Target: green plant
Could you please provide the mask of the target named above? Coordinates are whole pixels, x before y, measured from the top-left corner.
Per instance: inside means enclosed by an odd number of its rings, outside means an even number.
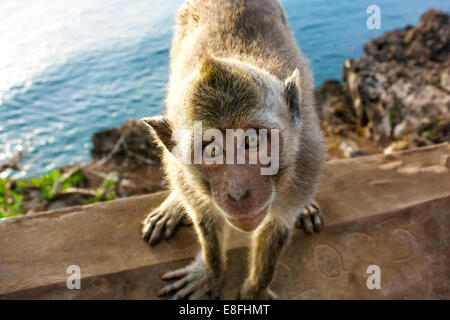
[[[22,202],[25,190],[31,187],[39,189],[42,197],[48,200],[53,200],[59,190],[66,190],[80,185],[84,179],[81,170],[73,172],[69,172],[63,175],[58,168],[45,174],[41,177],[35,177],[18,181],[14,181],[8,178],[6,179],[0,179],[0,218],[11,217],[26,213],[25,212]]]
[[[95,197],[87,200],[86,199],[85,204],[90,204],[100,202],[108,201],[116,199],[117,195],[116,196],[115,188],[117,181],[117,179],[112,179],[104,178],[103,180],[103,184],[101,187],[97,189]]]
[[[45,174],[40,178],[30,178],[29,181],[32,186],[40,189],[42,197],[48,200],[54,199],[56,193],[59,189],[64,190],[71,188],[80,184],[83,180],[83,176],[80,170],[73,173],[68,176],[62,175],[58,168]]]
[[[13,185],[9,179],[0,179],[0,218],[13,217],[24,213],[24,211],[22,203],[23,195],[14,190],[9,186]]]
[[[24,194],[28,188],[40,189],[40,196],[50,201],[55,198],[59,191],[81,186],[84,178],[81,170],[73,171],[69,171],[63,174],[58,168],[45,174],[41,177],[35,177],[18,181],[14,181],[9,178],[5,179],[0,179],[0,218],[12,217],[25,213],[23,202]],[[90,199],[86,200],[85,203],[93,203],[113,200],[117,198],[116,189],[117,178],[107,178],[103,179],[102,185],[96,191],[96,195]]]
[[[432,130],[426,130],[422,132],[422,135],[427,138],[429,139],[433,137],[434,133]]]

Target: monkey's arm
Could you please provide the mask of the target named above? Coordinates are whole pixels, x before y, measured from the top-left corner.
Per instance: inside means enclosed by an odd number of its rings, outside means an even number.
[[[225,269],[225,251],[223,237],[223,230],[222,228],[224,221],[217,216],[215,220],[211,215],[207,214],[194,223],[201,244],[202,250],[195,260],[190,264],[184,268],[169,272],[162,276],[163,280],[179,279],[178,280],[160,290],[158,295],[166,295],[174,292],[172,299],[178,300],[183,299],[189,299],[194,300],[202,298],[205,294],[209,293],[212,299],[219,299],[224,269]]]
[[[177,225],[185,219],[185,213],[183,205],[178,199],[176,190],[171,192],[171,193],[159,207],[152,211],[142,223],[142,231],[141,231],[143,240],[151,245],[157,244],[162,238],[168,239],[173,235]]]
[[[273,218],[261,228],[253,241],[251,249],[249,275],[242,287],[240,293],[240,299],[277,299],[276,295],[269,289],[279,257],[288,240],[290,231],[278,218]]]

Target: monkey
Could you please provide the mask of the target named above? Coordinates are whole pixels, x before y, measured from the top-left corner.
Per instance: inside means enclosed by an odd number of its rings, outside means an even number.
[[[141,119],[162,150],[162,161],[171,192],[165,201],[144,220],[141,232],[144,240],[154,246],[161,238],[170,238],[178,224],[187,216],[192,224],[200,243],[201,250],[192,263],[181,269],[168,272],[161,277],[165,280],[176,280],[160,290],[159,295],[172,295],[172,299],[198,299],[207,295],[213,299],[219,299],[226,262],[227,239],[231,230],[239,230],[251,236],[248,276],[239,291],[239,299],[277,299],[270,286],[278,260],[289,240],[295,225],[309,233],[321,231],[324,223],[319,208],[314,199],[322,174],[325,161],[325,147],[315,108],[313,79],[308,60],[299,48],[287,23],[286,15],[279,0],[191,0],[184,3],[177,12],[177,19],[170,52],[170,71],[164,115]],[[247,160],[257,153],[257,161],[252,163],[235,161],[239,152]],[[263,162],[258,151],[270,149],[270,162]],[[200,135],[195,134],[196,123],[201,123]],[[194,162],[196,149],[201,156],[200,161]],[[273,171],[269,170],[277,160],[279,165]],[[235,132],[229,140],[228,132]],[[270,174],[261,174],[265,168]],[[227,139],[219,138],[226,133]],[[206,135],[212,129],[214,134]]]

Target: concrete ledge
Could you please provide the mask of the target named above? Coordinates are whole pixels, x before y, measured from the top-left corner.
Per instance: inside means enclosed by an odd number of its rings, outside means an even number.
[[[450,236],[450,146],[446,144],[399,153],[329,162],[318,199],[326,222],[324,233],[308,237],[299,232],[295,234],[278,267],[273,287],[282,299],[333,298],[365,299],[450,298],[449,250]],[[140,222],[152,208],[158,205],[167,194],[160,193],[151,195],[3,220],[0,223],[0,299],[87,299],[91,298],[110,299],[155,299],[157,290],[164,284],[159,277],[164,271],[181,266],[196,254],[198,246],[195,236],[189,227],[181,227],[174,238],[150,249],[139,237]],[[233,238],[228,275],[223,298],[234,298],[244,275],[240,271],[245,264],[246,252],[242,240]],[[366,286],[366,267],[372,264],[380,265],[382,278],[381,290],[369,290]],[[82,290],[68,290],[66,268],[74,264],[80,266],[82,274]]]

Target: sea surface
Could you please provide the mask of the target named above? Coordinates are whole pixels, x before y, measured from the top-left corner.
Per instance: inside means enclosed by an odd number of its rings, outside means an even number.
[[[90,159],[91,135],[96,131],[117,126],[128,119],[160,114],[164,109],[163,103],[168,75],[169,51],[176,10],[183,0],[36,0],[0,0],[0,163],[19,150],[28,150],[20,171],[10,171],[2,174],[19,177],[40,175],[56,167]],[[431,7],[450,12],[450,0],[368,1],[360,0],[282,0],[289,22],[297,41],[311,61],[316,87],[329,78],[340,79],[343,62],[348,58],[357,58],[363,54],[363,46],[369,39],[389,30],[402,28],[408,24],[416,25],[422,13]],[[368,5],[379,5],[381,16],[381,29],[368,30],[366,23]]]

